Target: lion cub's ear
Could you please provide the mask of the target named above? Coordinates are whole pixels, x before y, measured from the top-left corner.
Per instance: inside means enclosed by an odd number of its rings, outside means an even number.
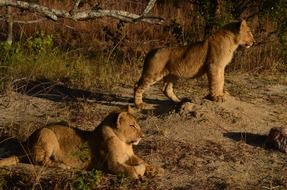
[[[128,113],[126,112],[123,112],[119,113],[119,114],[117,118],[117,127],[116,125],[117,129],[120,125],[121,127],[121,125],[126,119]]]
[[[139,109],[133,109],[129,104],[127,107],[127,113],[128,113],[135,117],[136,119],[139,115],[140,111]]]
[[[240,30],[241,30],[247,27],[247,24],[245,20],[243,20],[245,19],[241,20],[240,25]]]
[[[128,105],[127,110],[127,112],[133,115],[135,114],[135,112],[130,105]]]

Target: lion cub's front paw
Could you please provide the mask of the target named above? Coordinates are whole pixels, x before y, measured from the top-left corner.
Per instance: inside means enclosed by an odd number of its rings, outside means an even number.
[[[58,163],[60,164],[56,164],[55,166],[60,168],[68,170],[73,168],[72,167],[63,163]]]
[[[145,164],[141,164],[134,166],[135,172],[136,174],[134,175],[138,176],[135,178],[142,177],[143,176],[146,170],[146,168]]]
[[[164,169],[158,166],[148,165],[146,165],[146,172],[145,174],[150,177],[156,177],[154,176],[160,177],[164,175]]]
[[[212,100],[210,101],[220,102],[224,102],[228,99],[232,97],[231,96],[228,92],[225,91],[223,95],[219,95],[215,96],[210,94],[205,97],[207,99]]]
[[[212,101],[218,102],[222,102],[226,101],[226,98],[223,96],[225,95],[221,96],[214,96],[212,97]]]

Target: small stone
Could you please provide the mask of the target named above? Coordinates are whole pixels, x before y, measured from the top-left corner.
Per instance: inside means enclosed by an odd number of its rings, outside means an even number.
[[[189,114],[193,115],[194,109],[193,111],[195,104],[190,102],[186,102],[182,104],[180,109],[179,114],[183,116]]]
[[[287,153],[287,128],[285,127],[275,127],[271,128],[266,140],[266,145],[271,148],[276,149],[282,152]]]

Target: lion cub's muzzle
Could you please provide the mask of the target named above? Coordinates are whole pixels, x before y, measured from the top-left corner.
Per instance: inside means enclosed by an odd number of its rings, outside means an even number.
[[[254,40],[250,42],[245,44],[245,47],[248,48],[252,47],[256,42],[255,40]]]
[[[253,41],[252,43],[246,44],[245,47],[248,48],[249,48],[254,45]]]
[[[136,145],[138,145],[141,139],[141,138],[138,139],[134,141],[131,141],[131,144]]]
[[[143,132],[139,132],[138,136],[140,137],[135,140],[130,142],[132,143],[130,144],[137,145],[138,145],[141,139],[144,138],[144,133]]]

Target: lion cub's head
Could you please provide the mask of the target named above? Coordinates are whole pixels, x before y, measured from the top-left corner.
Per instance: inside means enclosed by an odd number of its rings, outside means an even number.
[[[224,29],[226,29],[233,32],[236,36],[236,40],[238,44],[246,47],[247,48],[251,47],[255,42],[255,40],[251,31],[251,30],[247,24],[245,20],[243,20],[239,22],[230,23],[224,26]]]
[[[142,132],[140,127],[136,119],[130,112],[131,112],[130,109],[126,112],[120,112],[117,118],[116,128],[115,131],[118,137],[123,141],[128,144],[130,144],[137,145],[144,136],[143,132]]]

